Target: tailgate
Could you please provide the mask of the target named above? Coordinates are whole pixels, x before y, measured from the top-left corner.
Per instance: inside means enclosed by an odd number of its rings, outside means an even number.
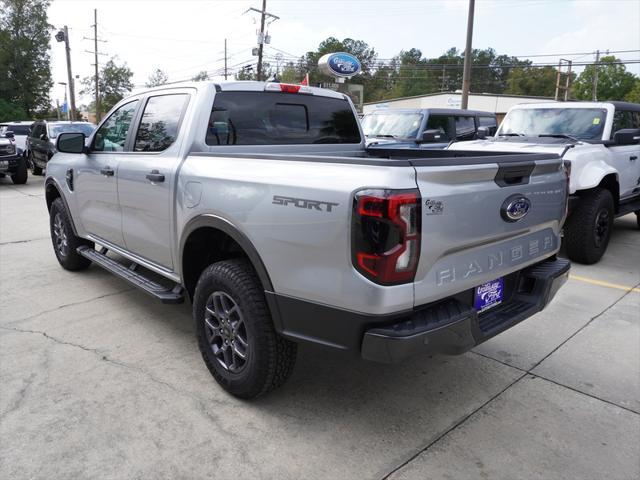
[[[566,210],[566,196],[567,182],[560,157],[554,154],[523,154],[421,160],[412,161],[416,171],[416,179],[422,198],[422,231],[420,259],[415,279],[415,306],[420,305],[453,295],[519,270],[554,254],[559,249],[560,239],[559,234]]]

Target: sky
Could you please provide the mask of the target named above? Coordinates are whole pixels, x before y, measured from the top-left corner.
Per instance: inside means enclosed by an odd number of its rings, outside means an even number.
[[[142,88],[156,67],[166,72],[170,81],[187,80],[203,69],[220,77],[224,63],[224,38],[228,45],[228,66],[234,68],[256,60],[250,49],[256,46],[256,33],[259,28],[259,14],[246,12],[249,7],[262,8],[260,0],[54,0],[49,9],[49,22],[57,28],[68,25],[73,73],[81,79],[93,73],[93,42],[84,38],[93,38],[94,9],[98,10],[98,37],[106,42],[98,43],[99,65],[116,55],[118,63],[126,62],[134,73],[133,81],[137,88]],[[363,40],[376,50],[380,59],[390,59],[402,50],[418,47],[426,58],[436,57],[451,47],[464,48],[468,5],[468,0],[267,0],[267,11],[280,18],[268,26],[271,42],[264,51],[273,64],[278,53],[286,60],[316,49],[320,42],[330,36]],[[562,57],[580,62],[593,61],[595,51],[640,50],[640,0],[476,0],[473,48],[494,48],[498,53],[528,58],[537,63],[555,63]],[[67,82],[64,46],[51,38],[51,56],[54,85],[51,98],[63,100],[65,87],[56,82]],[[640,51],[615,54],[620,58],[640,61]],[[640,63],[626,67],[634,73],[640,75]],[[77,94],[77,104],[89,103],[90,99]],[[76,79],[77,91],[81,89]]]

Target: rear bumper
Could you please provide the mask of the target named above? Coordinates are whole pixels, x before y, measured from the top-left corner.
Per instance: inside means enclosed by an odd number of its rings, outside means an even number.
[[[542,310],[552,299],[567,279],[570,267],[569,260],[552,258],[513,274],[509,280],[509,294],[502,304],[480,314],[473,308],[472,291],[465,292],[450,298],[411,310],[385,315],[368,315],[303,301],[266,292],[266,296],[278,332],[293,341],[306,341],[358,353],[365,359],[385,363],[394,363],[417,353],[433,353],[458,354],[466,351]]]
[[[515,325],[545,308],[568,278],[570,267],[569,261],[564,259],[552,259],[521,271],[519,286],[508,301],[480,315],[473,307],[466,305],[455,299],[450,299],[415,313],[410,319],[381,328],[374,328],[365,332],[361,351],[363,358],[384,363],[393,363],[418,353],[433,353],[456,354],[462,353]]]

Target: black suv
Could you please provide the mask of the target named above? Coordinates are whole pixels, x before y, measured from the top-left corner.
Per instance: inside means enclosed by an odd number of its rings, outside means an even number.
[[[28,151],[28,160],[34,175],[41,175],[47,163],[56,151],[55,144],[57,136],[62,133],[83,133],[87,138],[91,135],[95,128],[93,124],[87,122],[55,121],[43,121],[37,121],[32,125],[27,147]]]
[[[26,183],[28,176],[26,161],[20,149],[16,147],[13,132],[6,130],[0,137],[0,176],[10,175],[14,184],[22,184]]]

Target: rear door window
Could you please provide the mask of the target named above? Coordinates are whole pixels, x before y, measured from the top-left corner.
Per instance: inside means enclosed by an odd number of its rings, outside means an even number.
[[[485,127],[488,129],[488,134],[493,136],[496,132],[497,128],[497,122],[495,117],[485,116],[478,116],[478,126]]]
[[[309,95],[271,92],[220,92],[216,94],[210,116],[205,140],[208,145],[259,145],[360,143],[361,139],[357,121],[348,100]]]
[[[189,95],[185,94],[170,94],[150,97],[145,107],[135,139],[134,151],[141,152],[159,152],[165,150],[174,143],[177,137],[179,125],[187,105],[188,101]]]

